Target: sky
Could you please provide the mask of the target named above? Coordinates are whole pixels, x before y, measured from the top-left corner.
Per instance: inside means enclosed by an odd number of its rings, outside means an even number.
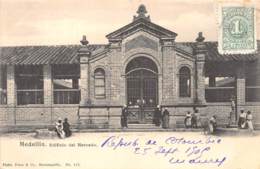
[[[13,46],[36,45],[55,45],[78,44],[83,35],[86,35],[90,44],[104,44],[108,43],[106,35],[132,22],[133,17],[136,13],[138,7],[141,3],[145,5],[152,22],[173,31],[178,34],[176,41],[195,41],[198,32],[203,32],[207,41],[216,41],[218,36],[217,25],[217,9],[218,4],[216,0],[0,0],[0,46]],[[257,27],[260,28],[260,12],[258,9],[257,14]],[[256,6],[260,8],[260,1],[256,0]],[[257,37],[260,39],[260,32]],[[242,0],[245,1],[252,1],[250,0]]]

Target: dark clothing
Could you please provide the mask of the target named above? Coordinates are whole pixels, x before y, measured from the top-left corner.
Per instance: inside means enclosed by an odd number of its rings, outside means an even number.
[[[239,117],[238,123],[238,127],[242,129],[245,128],[246,119],[242,117]]]
[[[121,127],[128,127],[127,122],[128,111],[127,108],[123,108],[122,110],[121,119]]]
[[[166,108],[163,113],[162,122],[162,127],[166,129],[167,128],[169,128],[169,112]]]
[[[159,108],[156,108],[154,113],[153,122],[156,126],[160,126],[161,122],[162,115],[161,112]]]
[[[192,113],[191,117],[192,115],[191,120],[191,127],[193,128],[197,128],[197,115],[194,113]]]
[[[63,129],[65,133],[66,138],[67,137],[70,137],[72,133],[70,129],[70,124],[69,123],[65,121],[64,123],[63,121]]]
[[[246,126],[245,127],[246,123],[246,113],[242,113],[239,115],[238,126],[239,128],[244,129]]]

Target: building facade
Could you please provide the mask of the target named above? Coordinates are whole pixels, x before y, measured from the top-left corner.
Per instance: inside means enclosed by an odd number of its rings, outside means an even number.
[[[141,5],[131,23],[107,35],[108,44],[100,45],[90,45],[84,36],[80,45],[40,46],[0,47],[0,124],[4,127],[39,127],[52,125],[59,117],[63,118],[67,117],[73,126],[81,128],[120,128],[121,109],[123,105],[127,105],[129,111],[128,122],[135,124],[151,124],[154,110],[159,104],[162,109],[167,108],[170,113],[170,128],[184,127],[184,119],[187,111],[193,112],[195,108],[199,110],[201,118],[205,119],[213,115],[217,116],[220,125],[226,126],[231,120],[234,125],[238,117],[238,113],[240,109],[250,110],[253,114],[255,127],[260,127],[260,56],[259,48],[260,42],[258,40],[258,50],[257,54],[237,55],[222,55],[218,53],[217,42],[206,42],[201,32],[194,42],[175,42],[177,34],[152,22],[146,12],[145,6]],[[231,99],[235,104],[235,109],[231,114]]]

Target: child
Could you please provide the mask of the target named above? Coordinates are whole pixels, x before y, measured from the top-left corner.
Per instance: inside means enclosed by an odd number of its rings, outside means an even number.
[[[59,138],[65,138],[65,133],[63,129],[63,126],[61,118],[60,119],[59,117],[58,122],[55,123],[55,126],[57,134]]]

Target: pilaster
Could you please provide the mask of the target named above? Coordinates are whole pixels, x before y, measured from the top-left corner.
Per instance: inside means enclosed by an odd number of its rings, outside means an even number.
[[[48,107],[50,107],[52,103],[53,98],[52,95],[53,88],[52,83],[52,76],[51,65],[44,65],[43,68],[43,73],[44,89],[44,105]]]
[[[205,77],[204,68],[205,64],[206,48],[205,43],[203,42],[205,38],[203,36],[201,31],[198,35],[198,37],[196,40],[196,47],[195,52],[196,58],[195,69],[195,99],[194,97],[195,104],[204,104],[206,103],[205,98]]]
[[[8,106],[13,107],[16,105],[16,92],[15,75],[15,66],[13,65],[8,65],[7,68],[7,102]]]
[[[82,45],[83,45],[81,49],[78,51],[78,55],[80,63],[80,80],[81,98],[80,105],[82,106],[86,106],[91,105],[90,92],[90,70],[89,59],[91,55],[91,51],[89,50],[87,44],[88,46],[88,41],[86,40],[86,36],[83,36],[83,38],[81,41]]]
[[[174,47],[175,41],[174,43],[174,38],[170,38],[165,39],[161,39],[162,51],[162,96],[161,105],[171,105],[174,101],[174,95],[175,97],[174,90],[174,83],[175,85],[174,78],[174,72],[175,68],[174,59]]]

